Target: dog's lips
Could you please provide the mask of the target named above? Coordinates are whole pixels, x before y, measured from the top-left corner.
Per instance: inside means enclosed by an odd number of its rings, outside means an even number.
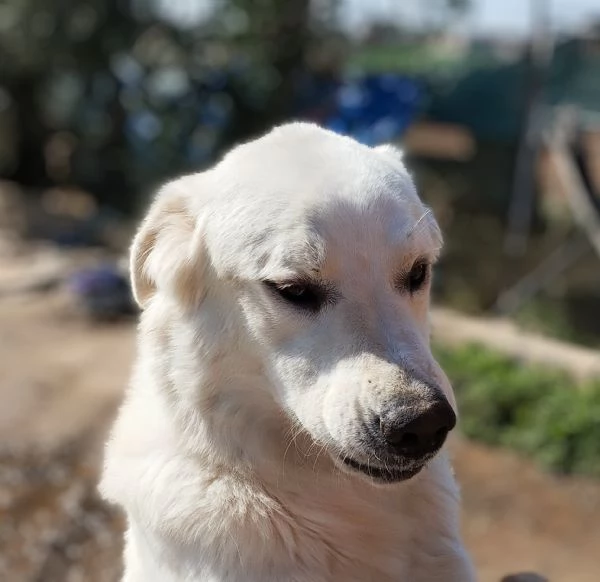
[[[414,465],[410,468],[388,467],[384,468],[371,465],[366,465],[356,461],[351,458],[347,457],[343,459],[344,465],[358,472],[361,472],[377,482],[390,483],[405,481],[417,475],[423,468],[425,464]]]

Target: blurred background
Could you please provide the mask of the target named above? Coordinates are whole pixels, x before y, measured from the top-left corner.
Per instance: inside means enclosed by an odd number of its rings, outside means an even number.
[[[99,500],[95,490],[105,433],[121,398],[134,353],[135,309],[131,302],[125,257],[132,232],[155,187],[166,179],[212,165],[229,148],[289,119],[311,120],[370,145],[392,142],[403,148],[424,200],[433,207],[446,237],[446,248],[435,277],[433,322],[435,351],[454,383],[462,413],[462,431],[453,444],[457,471],[463,486],[465,536],[483,582],[497,581],[509,572],[531,570],[557,581],[596,582],[600,577],[600,270],[600,3],[591,0],[0,0],[0,519],[0,579],[18,582],[119,580],[122,516]]]

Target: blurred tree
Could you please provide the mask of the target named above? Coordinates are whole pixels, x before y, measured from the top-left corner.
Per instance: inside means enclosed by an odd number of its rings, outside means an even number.
[[[134,195],[169,174],[207,163],[231,144],[253,136],[290,115],[295,92],[309,61],[309,49],[332,28],[338,0],[318,0],[318,10],[307,0],[225,0],[211,4],[202,1],[179,3],[162,0],[5,0],[0,6],[0,88],[9,96],[11,116],[15,119],[16,162],[7,175],[29,187],[44,187],[58,182],[80,184],[108,204],[128,211],[134,207]],[[47,159],[60,157],[53,150],[67,151],[68,171],[56,172]],[[198,10],[183,11],[184,6]]]
[[[247,112],[240,95],[233,91],[234,100],[238,106],[235,110],[235,119],[231,126],[229,139],[234,142],[248,138],[285,119],[290,114],[289,107],[293,100],[299,77],[304,69],[309,41],[310,13],[309,0],[264,0],[259,3],[248,0],[234,0],[232,4],[242,10],[248,21],[246,34],[257,46],[258,63],[266,85],[266,94],[263,103],[253,112]],[[245,41],[244,34],[240,40]]]
[[[123,129],[124,113],[110,65],[115,54],[129,49],[140,28],[140,23],[134,18],[128,3],[120,0],[55,0],[50,4],[45,0],[6,0],[3,6],[4,25],[0,31],[0,84],[4,86],[11,98],[11,106],[16,123],[17,163],[9,176],[27,186],[45,186],[56,181],[48,172],[47,149],[53,144],[48,140],[57,131],[67,131],[72,138],[71,143],[83,145],[94,158],[95,169],[85,177],[83,186],[92,188],[101,183],[110,203],[119,201],[111,199],[110,193],[122,193],[127,187],[127,173],[123,163],[125,145]],[[81,106],[87,101],[93,102],[103,82],[106,115],[101,119],[84,119],[86,112]]]

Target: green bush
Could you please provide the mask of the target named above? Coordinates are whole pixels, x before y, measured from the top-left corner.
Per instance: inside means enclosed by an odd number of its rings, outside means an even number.
[[[567,375],[557,371],[519,362],[481,347],[471,345],[459,348],[435,347],[436,357],[452,381],[461,412],[460,427],[468,437],[491,444],[510,447],[529,455],[551,470],[565,474],[576,473],[600,477],[600,381],[577,385]]]

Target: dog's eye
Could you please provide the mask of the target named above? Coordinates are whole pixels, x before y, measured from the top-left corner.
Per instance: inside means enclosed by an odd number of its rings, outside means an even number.
[[[402,279],[400,287],[412,294],[417,292],[424,288],[430,276],[431,266],[426,260],[418,260],[413,265],[410,270]]]
[[[412,267],[408,277],[408,288],[411,293],[416,292],[423,288],[428,279],[430,269],[430,265],[424,261],[418,261]]]
[[[282,283],[270,281],[265,281],[265,285],[275,292],[279,296],[287,302],[292,304],[297,307],[313,311],[318,311],[325,301],[325,292],[319,286],[309,283],[297,282],[288,282]]]

